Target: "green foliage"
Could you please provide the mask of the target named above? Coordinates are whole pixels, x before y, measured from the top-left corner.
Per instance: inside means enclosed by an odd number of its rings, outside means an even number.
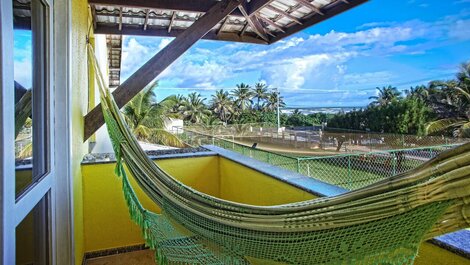
[[[125,105],[122,111],[127,123],[133,131],[134,135],[140,140],[171,146],[179,147],[183,147],[184,145],[176,136],[164,130],[164,118],[170,115],[165,115],[170,112],[171,108],[174,104],[173,98],[170,97],[165,99],[158,103],[153,90],[158,84],[156,80],[141,91],[141,92]]]
[[[332,127],[359,130],[364,130],[368,129],[375,132],[410,134],[424,135],[426,123],[430,121],[432,117],[432,111],[421,98],[410,96],[403,99],[393,101],[386,105],[369,105],[366,109],[353,111],[336,115],[328,121],[328,126]]]
[[[390,86],[381,88],[377,88],[379,94],[369,99],[374,99],[368,107],[364,109],[352,111],[348,113],[341,113],[336,115],[328,121],[328,126],[340,128],[362,130],[368,129],[379,132],[425,135],[426,134],[449,135],[464,137],[470,137],[470,63],[464,63],[456,76],[456,79],[444,81],[439,80],[430,82],[428,86],[417,86],[405,91],[405,97],[402,97],[396,88]]]
[[[280,119],[282,126],[308,126],[319,125],[327,121],[328,127],[358,130],[368,130],[376,132],[423,135],[427,134],[450,135],[465,137],[470,137],[470,63],[463,63],[454,80],[430,82],[428,86],[416,86],[404,91],[403,95],[394,86],[377,87],[377,95],[370,98],[372,102],[365,108],[346,113],[332,114],[318,113],[305,115],[297,109],[290,115],[281,112]],[[196,92],[190,94],[186,97],[179,95],[166,98],[169,103],[165,114],[184,119],[185,123],[199,123],[208,125],[215,124],[277,123],[277,108],[286,106],[284,99],[276,89],[269,89],[265,83],[256,83],[253,88],[248,84],[240,83],[231,91],[218,90],[211,97],[209,104],[205,103],[206,99]]]

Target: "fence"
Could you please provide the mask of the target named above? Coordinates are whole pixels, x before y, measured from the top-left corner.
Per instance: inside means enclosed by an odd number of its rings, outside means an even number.
[[[212,126],[192,125],[184,129],[206,135],[219,136],[223,137],[230,136],[238,142],[249,145],[254,142],[288,150],[294,148],[301,151],[309,152],[318,150],[327,151],[351,153],[360,152],[360,153],[384,150],[407,149],[419,147],[438,146],[443,145],[458,144],[470,141],[470,139],[460,138],[453,138],[441,136],[422,136],[398,134],[392,134],[371,132],[331,128],[327,127],[322,130],[320,126],[312,126],[310,130],[292,130],[283,128],[279,130],[273,124],[265,123],[221,125]]]
[[[200,145],[209,144],[218,146],[228,150],[231,150],[252,158],[292,171],[350,190],[354,190],[417,167],[442,152],[458,145],[458,144],[445,145],[405,149],[348,154],[343,154],[330,156],[310,157],[294,157],[253,148],[233,142],[233,138],[228,140],[223,138],[228,136],[217,137],[201,134],[197,132],[186,131],[183,137],[185,141],[192,145]]]

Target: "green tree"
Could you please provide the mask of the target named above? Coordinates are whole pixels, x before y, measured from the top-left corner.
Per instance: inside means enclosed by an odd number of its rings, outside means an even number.
[[[158,103],[153,89],[159,84],[155,81],[145,88],[130,101],[125,105],[122,111],[127,123],[132,130],[137,139],[154,143],[177,147],[182,147],[185,145],[176,136],[164,130],[164,118],[167,114],[174,103],[171,98],[167,98]]]
[[[263,109],[266,111],[274,111],[277,109],[278,103],[278,96],[279,98],[279,107],[285,107],[286,104],[285,103],[282,96],[280,96],[280,93],[276,91],[271,91],[273,92],[268,93],[266,103]]]
[[[267,85],[263,83],[256,83],[253,92],[254,98],[258,99],[257,100],[257,105],[256,103],[257,110],[261,110],[261,102],[267,99],[268,94],[267,93]]]
[[[234,104],[237,109],[238,113],[244,112],[246,110],[251,108],[253,95],[250,86],[246,84],[242,83],[240,84],[236,84],[237,88],[231,91],[231,95],[235,98]]]
[[[397,89],[396,87],[388,86],[389,87],[385,87],[379,88],[381,87],[376,87],[377,92],[378,90],[378,95],[369,97],[369,99],[374,99],[374,101],[370,103],[371,105],[376,106],[385,106],[390,104],[394,101],[398,100],[399,99],[401,94]]]
[[[183,101],[182,112],[185,120],[191,123],[201,123],[206,117],[207,116],[211,114],[211,113],[207,108],[204,102],[207,99],[203,98],[202,98],[200,94],[196,92],[191,92],[188,96],[184,102]]]
[[[426,125],[426,133],[431,134],[451,132],[455,136],[466,137],[470,137],[470,62],[462,64],[460,71],[456,74],[456,80],[451,80],[446,82],[438,81],[432,82],[430,86],[434,89],[429,99],[433,109],[437,112],[438,118],[437,120],[430,122]]]
[[[184,118],[183,112],[184,104],[186,100],[186,99],[183,95],[179,94],[177,95],[172,95],[168,97],[174,104],[171,106],[170,111],[173,114],[179,118]]]
[[[221,89],[216,91],[215,95],[212,95],[211,104],[211,110],[217,115],[218,119],[219,119],[224,122],[227,123],[230,118],[234,112],[232,99],[229,93]]]

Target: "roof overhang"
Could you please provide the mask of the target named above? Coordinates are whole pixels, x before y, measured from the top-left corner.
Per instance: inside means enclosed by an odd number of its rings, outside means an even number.
[[[249,1],[240,1],[239,7],[233,11],[217,24],[205,35],[203,39],[262,44],[268,44],[273,43],[361,4],[369,0],[253,0]],[[88,0],[92,10],[94,30],[95,34],[134,35],[169,37],[176,37],[188,28],[208,11],[218,1],[214,0],[156,0],[152,1],[142,0]]]

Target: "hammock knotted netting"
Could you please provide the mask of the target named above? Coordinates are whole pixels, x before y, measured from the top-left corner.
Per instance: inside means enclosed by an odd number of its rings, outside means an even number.
[[[101,92],[101,106],[116,156],[115,174],[121,178],[124,195],[132,218],[141,228],[146,244],[156,251],[156,261],[160,264],[412,264],[422,241],[438,235],[470,226],[470,144],[463,145],[440,155],[417,168],[363,188],[333,197],[326,197],[295,203],[273,206],[256,206],[237,203],[210,196],[193,189],[174,179],[151,160],[141,148],[125,122],[110,92],[106,87],[91,46],[88,44],[90,61],[96,72],[98,85]],[[144,209],[129,182],[123,163],[141,188],[163,211],[160,215]]]

